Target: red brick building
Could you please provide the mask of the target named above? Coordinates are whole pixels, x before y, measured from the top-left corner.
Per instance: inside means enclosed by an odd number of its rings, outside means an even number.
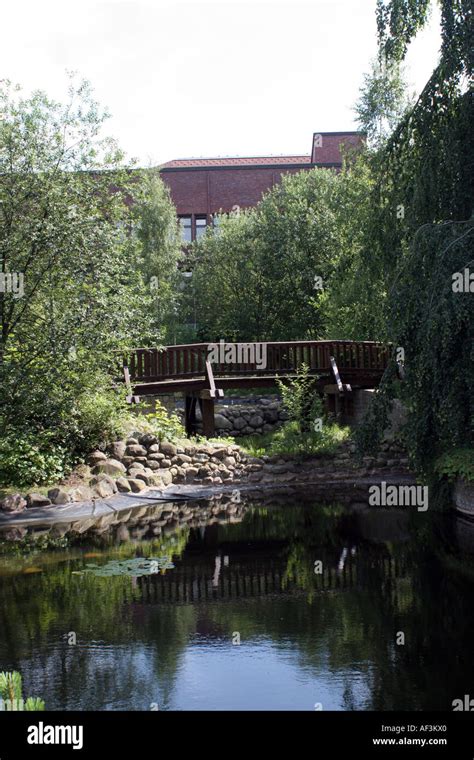
[[[179,159],[163,164],[160,168],[162,178],[168,186],[180,220],[184,241],[188,242],[197,238],[212,221],[213,215],[219,212],[230,212],[234,207],[246,208],[257,204],[265,192],[281,180],[282,173],[294,173],[316,167],[326,167],[338,170],[342,167],[342,150],[360,147],[366,136],[358,132],[314,133],[311,152],[307,155],[240,158]]]

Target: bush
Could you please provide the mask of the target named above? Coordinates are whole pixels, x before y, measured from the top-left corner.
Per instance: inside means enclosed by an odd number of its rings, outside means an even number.
[[[316,418],[322,419],[323,414],[322,409],[322,401],[317,393],[315,385],[318,378],[309,374],[310,370],[309,366],[304,363],[299,366],[297,377],[288,382],[285,382],[279,379],[276,380],[278,388],[282,398],[283,404],[289,416],[290,420],[296,424],[297,429],[301,432],[309,432],[312,424]]]
[[[0,485],[6,486],[11,484],[21,486],[39,485],[61,479],[69,468],[71,461],[65,448],[51,442],[49,434],[45,431],[42,436],[24,435],[11,433],[0,442]]]
[[[152,433],[157,436],[160,441],[165,439],[171,441],[185,437],[185,430],[176,414],[169,414],[164,406],[156,399],[154,412],[144,415]]]
[[[350,429],[336,424],[325,424],[319,432],[302,433],[299,428],[298,423],[294,421],[290,421],[274,432],[263,436],[257,436],[243,437],[238,441],[241,447],[254,456],[286,454],[303,457],[330,455],[334,453],[342,442],[348,439],[350,434]]]
[[[459,448],[445,453],[436,459],[435,464],[435,472],[441,476],[446,476],[449,481],[454,481],[458,476],[467,481],[474,482],[474,449],[470,448]]]

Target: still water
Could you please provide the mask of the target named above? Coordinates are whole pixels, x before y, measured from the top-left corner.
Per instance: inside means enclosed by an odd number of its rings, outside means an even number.
[[[25,696],[41,696],[51,710],[373,710],[452,710],[452,700],[474,693],[473,639],[474,633],[474,525],[455,517],[341,504],[296,495],[239,504],[210,502],[154,506],[103,525],[58,527],[45,531],[10,531],[0,535],[0,670],[19,670],[24,678]]]

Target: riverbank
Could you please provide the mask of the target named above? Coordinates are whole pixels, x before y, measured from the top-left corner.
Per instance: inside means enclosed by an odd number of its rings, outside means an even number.
[[[378,480],[390,481],[400,479],[414,483],[415,479],[408,467],[408,461],[400,445],[394,442],[383,444],[383,449],[376,457],[366,457],[360,462],[356,459],[354,443],[343,441],[334,453],[319,456],[299,457],[293,455],[251,456],[236,444],[158,441],[154,435],[145,434],[115,442],[105,451],[93,451],[85,464],[79,466],[68,481],[40,493],[34,491],[8,494],[0,503],[0,525],[17,524],[28,524],[32,522],[67,522],[100,518],[108,513],[135,508],[150,502],[197,498],[218,491],[231,492],[254,487],[265,488],[286,485],[291,486],[342,483],[350,486],[356,483],[369,483]]]

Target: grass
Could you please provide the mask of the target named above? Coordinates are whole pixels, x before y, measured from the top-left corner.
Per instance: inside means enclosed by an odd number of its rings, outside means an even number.
[[[249,454],[254,456],[286,454],[301,457],[330,455],[335,454],[340,445],[350,437],[350,428],[340,426],[334,423],[324,425],[321,432],[300,433],[296,422],[288,422],[282,427],[265,435],[259,435],[237,438],[236,442]]]

